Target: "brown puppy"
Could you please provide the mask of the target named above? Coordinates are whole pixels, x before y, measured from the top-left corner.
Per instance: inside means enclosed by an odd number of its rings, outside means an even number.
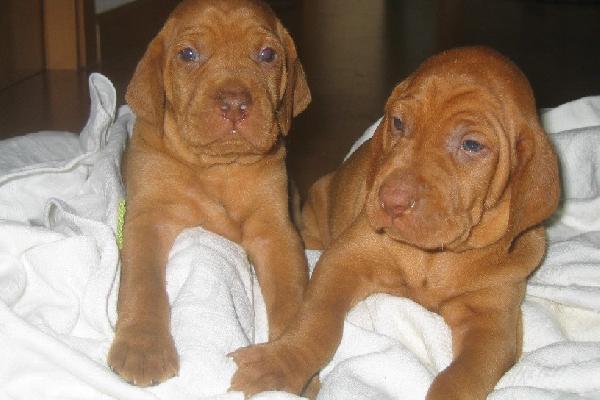
[[[251,258],[264,294],[269,320],[270,338],[277,337],[299,308],[308,279],[302,241],[289,219],[285,151],[282,138],[289,130],[292,117],[303,111],[310,101],[310,95],[292,39],[270,9],[258,0],[189,0],[181,3],[172,14],[139,63],[127,92],[127,101],[138,118],[126,156],[127,209],[116,333],[108,358],[109,365],[125,379],[138,385],[148,385],[165,380],[178,372],[178,358],[169,329],[169,305],[165,288],[165,267],[169,251],[176,237],[186,227],[201,226],[242,245]]]
[[[435,379],[427,395],[428,400],[484,399],[507,369],[518,359],[521,346],[521,305],[528,275],[538,266],[545,252],[544,228],[539,224],[554,212],[559,196],[559,188],[556,157],[538,121],[531,87],[517,67],[495,51],[477,47],[452,50],[431,58],[394,90],[387,103],[384,118],[376,132],[339,170],[319,180],[312,188],[304,211],[304,236],[308,245],[326,249],[317,265],[298,318],[279,339],[269,344],[240,349],[233,355],[239,367],[231,387],[249,394],[275,388],[296,392],[332,357],[341,339],[344,315],[361,299],[380,291],[410,298],[443,317],[452,330],[454,362]]]

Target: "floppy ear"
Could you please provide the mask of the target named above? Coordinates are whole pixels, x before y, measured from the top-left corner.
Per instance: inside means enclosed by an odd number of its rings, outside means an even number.
[[[287,134],[291,126],[291,120],[305,110],[308,105],[311,101],[311,94],[306,79],[303,67],[299,61],[295,45],[292,38],[284,27],[278,21],[277,26],[278,33],[282,41],[286,54],[286,67],[282,78],[281,97],[281,104],[278,113],[278,118],[280,127],[283,134]]]
[[[165,95],[163,77],[164,46],[162,30],[152,41],[149,45],[144,55],[137,65],[135,72],[128,86],[125,98],[127,102],[133,111],[136,117],[162,129],[165,105]]]
[[[560,195],[560,189],[557,157],[547,136],[536,118],[521,128],[521,132],[515,144],[516,150],[517,165],[511,177],[511,188],[510,215],[508,225],[508,236],[513,239],[526,229],[539,224],[552,215],[558,206]]]

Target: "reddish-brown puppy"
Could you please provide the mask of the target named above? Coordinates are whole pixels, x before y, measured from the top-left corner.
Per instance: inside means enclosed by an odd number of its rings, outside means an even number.
[[[270,9],[259,0],[187,0],[177,7],[138,65],[127,92],[127,100],[137,117],[133,136],[126,155],[127,212],[125,224],[116,334],[107,362],[123,378],[138,385],[148,385],[165,380],[178,372],[178,357],[169,329],[169,305],[165,288],[165,267],[169,251],[176,237],[186,227],[201,226],[242,245],[253,262],[266,301],[271,339],[277,337],[299,308],[308,279],[302,242],[289,218],[285,151],[282,138],[289,130],[292,117],[303,111],[310,101],[310,95],[292,39]]]
[[[560,195],[556,157],[538,121],[534,100],[528,81],[512,63],[491,49],[477,47],[452,50],[430,58],[411,76],[395,88],[386,105],[385,116],[374,136],[334,173],[324,177],[313,186],[303,212],[305,240],[310,247],[325,248],[311,280],[300,315],[280,338],[270,344],[240,349],[233,355],[239,367],[231,386],[250,394],[273,388],[297,392],[332,357],[341,338],[344,316],[355,303],[373,293],[382,292],[410,298],[443,317],[452,330],[454,361],[436,377],[427,395],[428,400],[484,399],[507,369],[516,362],[521,346],[521,306],[527,277],[539,264],[545,252],[544,228],[539,224],[554,212]]]

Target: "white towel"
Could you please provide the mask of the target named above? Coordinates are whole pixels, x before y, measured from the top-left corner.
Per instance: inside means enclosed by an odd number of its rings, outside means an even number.
[[[0,142],[0,364],[0,399],[242,399],[241,394],[226,392],[236,366],[225,354],[248,343],[264,341],[267,335],[265,308],[254,273],[241,247],[199,227],[184,231],[177,239],[170,254],[167,269],[167,288],[172,309],[172,330],[181,361],[180,375],[153,388],[137,388],[124,382],[106,367],[106,355],[113,337],[119,265],[115,236],[118,202],[124,196],[119,173],[120,158],[134,119],[126,106],[115,119],[115,93],[108,79],[94,73],[90,78],[92,109],[89,122],[79,136],[63,132],[43,132]],[[551,136],[560,155],[565,192],[564,207],[549,229],[550,245],[544,264],[531,279],[524,305],[524,353],[522,359],[503,377],[489,399],[600,399],[600,230],[598,226],[600,177],[598,156],[600,128],[592,126],[600,119],[600,97],[583,99],[544,113],[544,121],[560,128]],[[332,361],[323,369],[321,399],[423,399],[432,379],[452,360],[450,333],[443,319],[409,300],[376,294],[356,306],[346,319],[342,342]],[[255,399],[295,399],[291,394],[273,392],[256,395]],[[312,266],[320,253],[306,252]],[[362,140],[375,130],[373,125]]]
[[[541,120],[546,132],[551,134],[576,129],[600,126],[600,102],[597,96],[590,96],[566,103],[555,108],[543,110],[541,114]]]

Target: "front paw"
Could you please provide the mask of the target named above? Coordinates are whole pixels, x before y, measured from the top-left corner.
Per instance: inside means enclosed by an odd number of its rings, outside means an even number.
[[[179,362],[177,352],[172,337],[168,331],[141,326],[117,329],[115,337],[108,356],[108,366],[125,380],[137,386],[148,386],[157,384],[178,374]]]
[[[281,343],[274,342],[240,349],[230,354],[238,366],[238,369],[232,378],[230,391],[243,391],[246,397],[269,390],[278,390],[296,394],[300,394],[312,375],[305,367],[301,361],[302,357],[297,351]]]

